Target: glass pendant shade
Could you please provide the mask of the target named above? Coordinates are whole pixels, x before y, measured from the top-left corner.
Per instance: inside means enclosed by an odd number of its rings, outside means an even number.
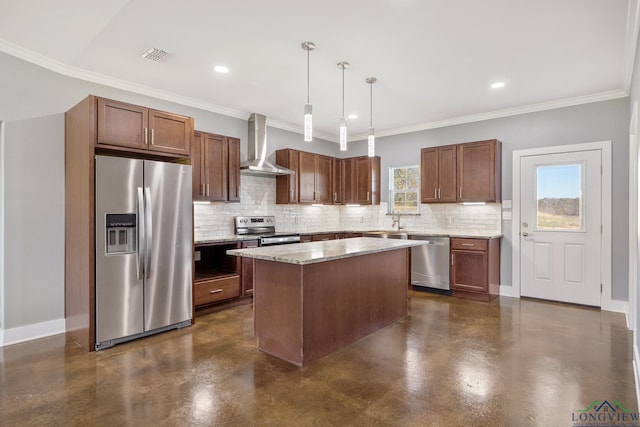
[[[340,150],[342,151],[346,151],[347,149],[347,126],[346,121],[344,117],[342,117],[340,121],[339,136],[340,146]]]
[[[370,157],[374,157],[375,155],[375,138],[373,126],[369,128],[368,139],[368,156]]]
[[[312,104],[305,104],[304,109],[304,142],[311,142],[313,138],[312,131]]]

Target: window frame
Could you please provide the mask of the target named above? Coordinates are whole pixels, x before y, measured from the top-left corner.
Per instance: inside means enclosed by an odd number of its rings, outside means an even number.
[[[415,211],[407,212],[401,212],[405,215],[420,215],[420,207],[421,201],[420,197],[421,183],[421,174],[420,163],[416,164],[412,164],[389,166],[389,179],[388,188],[389,192],[388,207],[388,213],[391,214],[395,208],[395,194],[399,192],[404,193],[415,192],[416,196],[416,206]],[[415,190],[394,190],[394,171],[397,169],[409,169],[414,167],[417,171],[417,181]]]

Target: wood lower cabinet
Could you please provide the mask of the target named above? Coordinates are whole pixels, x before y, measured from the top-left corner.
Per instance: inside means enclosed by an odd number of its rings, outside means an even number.
[[[193,131],[193,119],[185,116],[156,110],[104,98],[97,98],[97,135],[96,146],[113,150],[161,153],[179,157],[189,157],[190,153],[191,136]]]
[[[243,258],[227,255],[226,250],[244,247],[242,243],[250,244],[250,242],[220,242],[216,243],[196,244],[195,248],[194,281],[193,285],[194,311],[196,315],[208,313],[230,306],[250,302],[249,298],[252,293],[252,285],[249,292],[245,292],[244,286],[247,286],[243,273],[252,274],[252,269],[246,269],[242,262]],[[253,284],[253,278],[249,282]]]
[[[239,201],[240,169],[239,139],[198,131],[194,131],[192,147],[193,182],[192,188],[194,200],[207,201]]]
[[[332,240],[336,239],[336,234],[334,233],[324,233],[322,234],[316,234],[312,235],[312,241],[325,241]]]
[[[452,294],[454,296],[483,301],[490,301],[499,295],[500,275],[500,238],[487,239],[451,238],[450,243],[450,279]]]

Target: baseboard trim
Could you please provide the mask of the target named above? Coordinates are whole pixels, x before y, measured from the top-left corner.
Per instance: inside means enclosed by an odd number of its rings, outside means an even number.
[[[638,347],[634,343],[633,348],[633,360],[634,380],[635,384],[638,409],[640,412],[640,380],[639,373],[638,369],[640,365],[640,355],[638,351]]]
[[[620,300],[611,300],[607,301],[603,301],[601,308],[603,310],[614,312],[623,313],[627,314],[628,310],[628,302]]]
[[[518,298],[521,296],[515,294],[513,286],[500,286],[500,296],[504,296]]]
[[[2,340],[2,335],[0,335],[0,347],[32,340],[58,334],[65,332],[65,318],[43,322],[4,330],[4,340]]]

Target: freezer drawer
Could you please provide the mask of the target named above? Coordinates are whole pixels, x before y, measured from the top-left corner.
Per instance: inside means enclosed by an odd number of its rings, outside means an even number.
[[[426,244],[412,248],[411,277],[411,284],[415,286],[425,287],[446,290],[450,290],[449,265],[449,258],[450,244],[449,237],[421,236],[412,236],[412,240],[420,240],[427,241]]]

